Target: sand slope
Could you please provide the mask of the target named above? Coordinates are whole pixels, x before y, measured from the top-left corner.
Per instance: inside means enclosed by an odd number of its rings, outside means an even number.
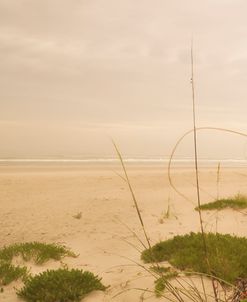
[[[101,276],[105,285],[112,285],[105,293],[95,292],[88,296],[84,301],[109,301],[119,292],[136,287],[153,289],[153,278],[145,271],[131,261],[140,262],[140,254],[136,248],[143,249],[135,237],[122,223],[126,225],[143,239],[141,228],[126,184],[115,172],[123,174],[119,165],[83,165],[12,165],[0,167],[0,230],[1,246],[17,242],[30,241],[57,242],[69,246],[74,252],[79,254],[78,258],[64,260],[69,266],[89,270]],[[177,234],[182,234],[192,231],[199,231],[197,212],[193,210],[195,202],[194,171],[188,168],[175,168],[172,173],[174,183],[191,201],[186,201],[171,190],[168,182],[166,167],[159,165],[138,165],[128,164],[128,169],[130,178],[138,199],[145,224],[152,243],[169,238]],[[223,168],[221,172],[220,191],[220,197],[232,195],[239,192],[246,193],[247,170],[243,168]],[[243,236],[247,236],[247,220],[245,214],[228,210],[224,210],[218,214],[218,232],[236,234]],[[200,180],[202,191],[202,202],[208,202],[216,196],[216,167],[200,169]],[[141,292],[136,290],[129,290],[116,297],[113,301],[140,301]],[[6,287],[4,293],[0,293],[0,301],[7,302],[20,301],[16,298],[13,286],[22,286],[18,283]],[[203,215],[207,232],[216,230],[216,214],[206,211]],[[48,268],[57,267],[61,264],[52,262],[40,267],[33,268],[34,273]],[[163,217],[170,199],[170,219]],[[72,217],[81,211],[81,220]],[[153,296],[148,301],[158,301]],[[144,297],[153,295],[147,293]]]

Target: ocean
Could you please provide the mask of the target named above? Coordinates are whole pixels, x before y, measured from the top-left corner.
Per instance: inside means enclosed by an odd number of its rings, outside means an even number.
[[[119,158],[24,158],[5,158],[0,160],[0,165],[19,165],[39,164],[37,165],[47,164],[51,165],[53,164],[57,165],[62,164],[70,165],[93,164],[115,164],[119,163]],[[220,162],[220,166],[231,167],[247,167],[247,159],[199,159],[197,163],[201,166],[211,167],[213,166],[217,167]],[[123,158],[125,163],[132,164],[139,164],[146,165],[144,164],[163,165],[168,165],[169,161],[169,158]],[[191,158],[181,158],[179,159],[172,159],[171,166],[193,166],[195,161]]]

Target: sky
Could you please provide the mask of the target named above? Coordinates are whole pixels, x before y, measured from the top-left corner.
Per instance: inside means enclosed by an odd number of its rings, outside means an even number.
[[[125,157],[163,157],[169,155],[178,138],[193,127],[192,116],[190,46],[193,39],[196,97],[197,126],[206,126],[226,128],[246,133],[247,93],[247,1],[240,0],[84,0],[0,0],[0,137],[1,143],[0,158],[101,157],[111,157],[115,155],[111,139],[115,140]],[[213,131],[200,131],[198,134],[199,156],[214,158],[247,158],[247,144],[245,138]],[[193,156],[192,139],[190,134],[179,147],[178,156]]]

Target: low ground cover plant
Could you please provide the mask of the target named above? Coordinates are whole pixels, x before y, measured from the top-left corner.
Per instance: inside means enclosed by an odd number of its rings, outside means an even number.
[[[28,271],[26,267],[16,266],[12,265],[11,263],[5,262],[0,262],[0,285],[7,285],[16,280],[21,279],[23,280],[24,279],[28,276]]]
[[[55,244],[49,244],[37,242],[28,242],[26,243],[20,243],[7,246],[3,247],[0,251],[0,285],[7,285],[10,283],[19,279],[24,280],[29,277],[29,273],[27,268],[24,264],[23,266],[15,265],[12,262],[14,258],[19,256],[25,261],[33,261],[37,264],[40,265],[50,260],[61,260],[64,256],[75,257],[77,256],[67,248],[63,246]]]
[[[24,287],[16,292],[18,296],[28,302],[53,302],[57,301],[62,302],[73,302],[79,301],[89,293],[94,290],[105,290],[106,288],[101,282],[101,280],[91,272],[74,269],[70,270],[66,268],[55,270],[48,270],[38,275],[32,276],[28,271],[27,266],[21,266],[13,265],[12,262],[14,258],[19,256],[25,261],[33,261],[39,265],[51,260],[61,260],[64,256],[75,257],[77,256],[67,248],[63,246],[55,244],[49,244],[37,242],[29,242],[27,243],[14,244],[0,249],[0,285],[6,285],[16,280],[21,279],[24,283]],[[1,287],[1,292],[4,290]]]
[[[59,269],[57,270],[48,270],[40,274],[33,277],[29,277],[24,283],[24,287],[16,293],[17,295],[23,299],[28,302],[35,302],[39,301],[46,302],[52,302],[56,301],[63,302],[73,302],[79,301],[85,297],[89,293],[95,290],[100,290],[104,291],[106,288],[101,282],[101,280],[91,272],[74,269],[71,270],[67,269]]]
[[[202,210],[219,210],[227,208],[238,209],[243,209],[247,208],[247,197],[246,195],[238,194],[236,195],[228,198],[218,199],[212,202],[201,205],[200,208]],[[198,210],[198,207],[196,207],[196,210]]]
[[[33,260],[37,264],[42,264],[50,260],[61,260],[62,258],[67,256],[72,257],[76,257],[76,255],[67,248],[63,246],[52,243],[53,244],[49,244],[37,242],[27,242],[25,243],[20,243],[7,246],[0,249],[0,260],[7,262],[11,262],[14,257],[21,256],[24,261],[28,261]]]
[[[205,235],[207,246],[207,260],[205,257],[201,233],[191,233],[183,236],[175,236],[174,238],[158,243],[151,248],[143,251],[141,257],[144,262],[155,262],[167,261],[176,268],[183,271],[192,271],[212,275],[233,284],[239,278],[247,278],[247,238],[239,237],[228,235],[209,233]]]
[[[171,279],[175,278],[178,276],[178,272],[172,268],[171,267],[153,266],[149,269],[151,270],[156,273],[157,273],[157,276],[159,276],[155,281],[155,286],[154,290],[155,294],[157,297],[161,297],[162,296],[164,291],[166,288],[167,282]]]

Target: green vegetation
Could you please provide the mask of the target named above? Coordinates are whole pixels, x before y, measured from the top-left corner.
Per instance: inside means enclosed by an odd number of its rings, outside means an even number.
[[[28,242],[24,243],[15,244],[5,247],[0,250],[0,260],[10,263],[14,257],[21,256],[24,261],[28,261],[33,260],[37,264],[42,264],[46,262],[51,259],[56,260],[61,260],[64,256],[75,257],[77,256],[65,247],[55,244],[49,244],[37,242]]]
[[[200,206],[200,209],[203,210],[213,210],[217,209],[219,210],[227,208],[238,209],[242,209],[247,208],[247,196],[239,194],[238,195],[228,198],[215,200],[214,202],[207,203]],[[198,210],[198,206],[194,209]]]
[[[8,246],[3,247],[0,251],[0,285],[6,285],[16,280],[20,279],[25,280],[28,276],[28,271],[26,266],[17,266],[12,264],[12,260],[16,257],[21,256],[24,261],[28,261],[33,260],[37,264],[42,264],[51,259],[56,260],[61,260],[64,256],[76,257],[76,255],[69,250],[63,246],[58,245],[54,244],[48,244],[36,242],[32,242],[26,243],[15,244]]]
[[[52,302],[56,301],[63,302],[68,302],[79,301],[83,298],[89,293],[94,290],[104,290],[107,288],[101,283],[101,279],[91,273],[91,272],[74,269],[70,270],[66,269],[59,269],[57,270],[49,270],[33,277],[29,277],[24,283],[25,284],[23,288],[17,292],[17,295],[26,301],[31,302],[35,302],[39,301],[46,302]]]
[[[87,294],[94,290],[104,290],[107,288],[101,284],[101,280],[90,272],[74,269],[70,270],[66,268],[55,270],[48,270],[36,276],[32,276],[29,274],[26,266],[16,266],[11,263],[15,257],[20,257],[25,261],[33,261],[38,265],[42,264],[51,259],[54,260],[61,260],[64,256],[76,257],[76,255],[68,249],[66,247],[54,244],[48,244],[36,242],[15,244],[1,248],[0,251],[0,285],[6,285],[20,278],[24,282],[24,286],[21,290],[17,291],[17,295],[28,302],[52,302],[56,301],[63,302],[67,302],[80,301]],[[3,288],[1,288],[1,292],[3,292]]]
[[[24,280],[28,275],[27,269],[26,267],[14,266],[11,264],[7,262],[0,262],[0,285],[7,285],[13,281],[20,279]]]
[[[159,278],[155,280],[155,294],[157,297],[161,297],[163,293],[166,288],[167,282],[171,279],[177,277],[178,275],[177,271],[176,271],[170,267],[166,268],[167,267],[156,266],[152,266],[150,269],[155,272],[161,276]]]
[[[141,258],[146,262],[151,262],[158,261],[156,262],[167,261],[177,269],[208,274],[213,274],[217,277],[233,284],[238,278],[247,278],[247,239],[235,236],[209,233],[205,235],[207,247],[209,266],[205,258],[205,254],[203,246],[202,237],[201,233],[191,233],[183,236],[176,236],[172,239],[158,243],[150,249],[143,251]]]
[[[151,266],[150,269],[151,270],[156,273],[158,274],[162,274],[170,272],[171,268],[169,267],[155,266]]]
[[[177,274],[175,273],[170,273],[172,274],[168,274],[161,277],[155,280],[155,288],[154,290],[156,297],[161,297],[163,295],[165,288],[166,290],[167,283],[169,280],[177,276]]]

